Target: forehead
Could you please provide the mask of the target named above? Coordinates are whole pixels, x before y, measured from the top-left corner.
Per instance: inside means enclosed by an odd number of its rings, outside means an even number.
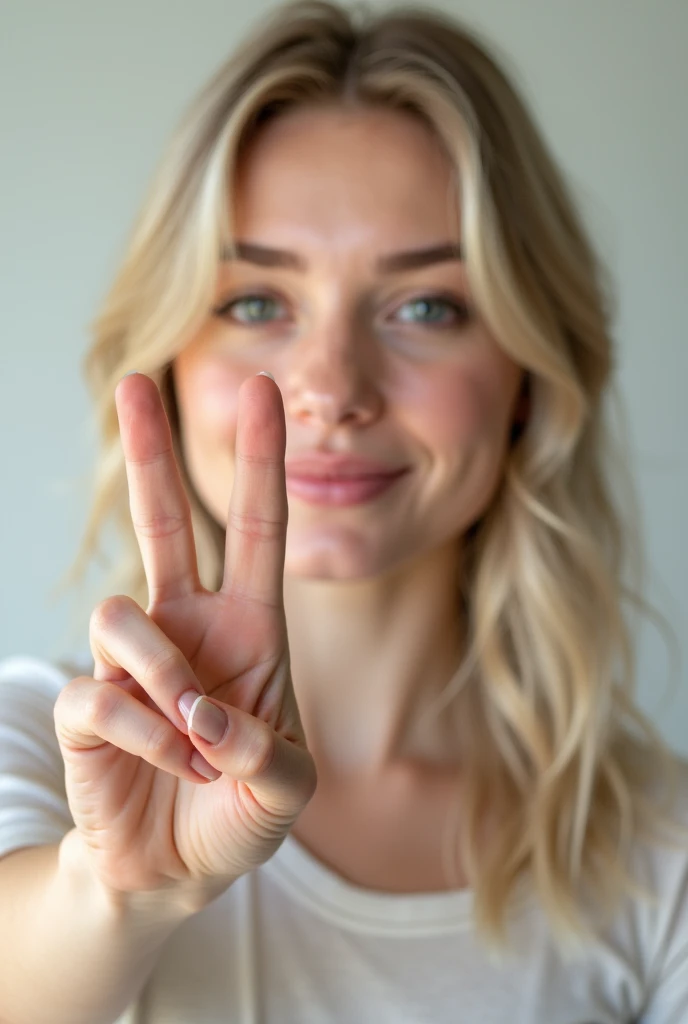
[[[320,106],[296,108],[265,124],[246,147],[237,167],[234,201],[236,224],[239,234],[267,232],[287,233],[292,244],[315,233],[333,240],[352,235],[383,233],[402,242],[417,236],[420,241],[458,237],[458,207],[453,166],[432,129],[416,116],[389,108]]]

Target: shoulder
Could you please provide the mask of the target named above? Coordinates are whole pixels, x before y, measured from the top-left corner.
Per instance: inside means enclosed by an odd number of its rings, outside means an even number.
[[[681,963],[684,972],[688,959],[688,760],[674,752],[668,763],[669,773],[659,771],[646,791],[647,807],[657,815],[651,830],[637,836],[632,853],[631,875],[639,886],[638,892],[627,902],[627,913],[622,916],[622,930],[626,938],[633,935],[642,954],[645,977],[651,989],[670,973],[676,963]],[[688,986],[685,1005],[688,1012]]]
[[[91,667],[84,658],[76,658],[68,663],[56,662],[30,656],[17,655],[0,659],[0,725],[5,733],[9,728],[26,734],[53,733],[53,711],[56,699],[62,688],[77,674],[90,673]]]
[[[53,661],[24,655],[17,655],[0,659],[0,690],[6,698],[10,690],[22,693],[29,699],[33,697],[46,697],[54,700],[60,690],[72,678],[77,675],[90,672],[92,664],[83,656],[78,656],[67,661]]]
[[[633,902],[633,911],[625,923],[630,926],[627,933],[635,936],[642,957],[647,995],[646,1014],[642,1019],[652,1024],[673,1020],[688,1020],[688,760],[676,754],[672,758],[672,777],[653,786],[647,797],[656,804],[659,823],[655,835],[639,840],[634,851],[635,876],[642,890]]]
[[[64,665],[35,657],[18,655],[0,659],[0,730],[5,748],[12,735],[17,737],[21,735],[52,743],[55,739],[53,715],[55,702],[61,690],[73,676],[70,665]]]
[[[59,841],[72,825],[65,789],[64,766],[55,730],[54,707],[57,696],[72,676],[68,670],[46,660],[23,656],[0,659],[0,857],[18,848]]]

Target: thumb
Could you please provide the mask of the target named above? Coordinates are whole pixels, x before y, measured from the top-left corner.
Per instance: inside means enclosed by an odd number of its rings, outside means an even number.
[[[279,734],[270,725],[242,710],[205,696],[198,696],[191,706],[186,724],[192,742],[213,767],[237,781],[245,782],[263,809],[278,816],[296,817],[314,794],[317,780],[313,759],[306,747]]]

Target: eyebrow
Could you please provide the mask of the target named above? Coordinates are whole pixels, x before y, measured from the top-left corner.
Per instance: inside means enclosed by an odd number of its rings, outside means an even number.
[[[393,273],[422,268],[436,263],[463,259],[461,248],[457,243],[449,242],[427,248],[395,253],[380,257],[377,264],[378,270],[384,273]],[[259,266],[273,268],[284,268],[304,271],[308,268],[306,261],[296,253],[267,247],[253,243],[238,241],[234,245],[223,248],[221,255],[222,261],[230,261],[236,259],[252,263]]]

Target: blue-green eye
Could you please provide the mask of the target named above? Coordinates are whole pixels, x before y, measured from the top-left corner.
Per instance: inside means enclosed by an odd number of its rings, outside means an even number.
[[[236,322],[249,325],[265,323],[277,318],[274,314],[275,309],[279,309],[279,302],[270,296],[256,294],[244,296],[231,300],[215,311],[217,316],[228,316]]]
[[[415,299],[401,306],[399,312],[399,318],[402,322],[444,326],[456,326],[466,322],[471,317],[467,307],[452,300],[428,296]]]

